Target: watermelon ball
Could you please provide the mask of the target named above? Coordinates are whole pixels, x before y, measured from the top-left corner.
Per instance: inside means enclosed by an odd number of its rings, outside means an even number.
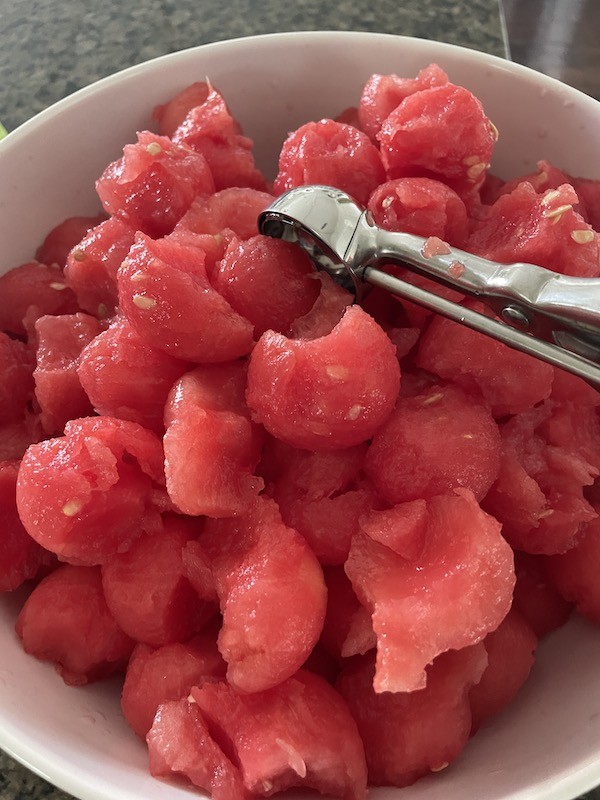
[[[249,239],[258,233],[257,220],[259,214],[276,200],[274,196],[266,192],[248,188],[233,187],[219,191],[209,196],[196,198],[189,209],[176,226],[175,231],[180,232],[185,229],[198,234],[210,234],[217,236],[226,229],[231,231],[239,239],[244,240]]]
[[[207,278],[202,251],[168,239],[155,241],[138,232],[134,246],[118,271],[119,301],[122,313],[146,343],[182,360],[204,363],[214,363],[232,360],[248,353],[252,346],[253,327],[250,322],[236,313],[222,296],[212,288]]]
[[[389,509],[381,510],[372,509],[359,520],[360,530],[375,541],[384,545],[397,554],[409,560],[417,559],[423,552],[426,542],[426,537],[429,521],[429,514],[426,501],[422,499],[418,499],[398,504]]]
[[[105,221],[106,217],[102,215],[94,217],[72,217],[66,219],[50,231],[42,244],[36,251],[36,260],[45,264],[56,264],[63,269],[70,251],[91,229]]]
[[[245,800],[246,794],[239,769],[227,756],[216,739],[222,740],[216,731],[214,739],[197,705],[186,698],[168,701],[160,705],[146,738],[149,752],[149,770],[152,776],[163,778],[185,778],[199,788],[207,791],[213,800]]]
[[[319,294],[312,308],[304,315],[296,319],[290,327],[290,338],[311,340],[330,334],[335,326],[339,323],[348,306],[353,303],[353,295],[334,281],[326,272],[316,273],[315,278],[320,286]]]
[[[190,366],[187,362],[175,358],[162,351],[147,344],[138,334],[124,317],[118,316],[111,323],[108,329],[99,334],[82,351],[77,369],[79,380],[97,413],[135,422],[159,434],[164,432],[163,414],[168,395],[172,386]]]
[[[324,567],[324,573],[327,589],[327,609],[320,641],[327,652],[343,665],[344,658],[359,654],[363,654],[376,647],[376,637],[372,627],[370,615],[360,603],[342,566]]]
[[[159,133],[163,136],[171,137],[179,125],[183,122],[190,110],[204,103],[209,93],[209,84],[201,80],[186,87],[164,104],[155,106],[151,116],[159,125]]]
[[[96,567],[78,567],[63,564],[40,582],[29,597],[20,613],[15,626],[25,651],[41,660],[54,663],[65,683],[76,686],[87,684],[124,670],[134,644],[118,626],[109,611],[103,596],[100,569]]]
[[[498,427],[485,406],[456,387],[437,385],[414,397],[400,398],[388,421],[376,432],[365,459],[365,471],[377,490],[388,503],[395,504],[429,497],[447,492],[457,487],[467,487],[481,501],[499,474],[501,441]]]
[[[375,74],[370,77],[363,88],[358,109],[358,116],[360,127],[374,142],[384,121],[392,111],[396,109],[405,98],[419,91],[448,84],[448,78],[445,72],[434,63],[419,72],[416,78],[403,78],[393,74],[385,75]]]
[[[193,521],[167,514],[163,519],[163,528],[159,533],[140,537],[127,552],[115,554],[102,565],[103,588],[108,607],[122,629],[134,640],[157,647],[175,642],[185,641],[215,615],[216,605],[201,602],[186,576],[183,558],[183,550],[186,544],[197,535],[198,531]]]
[[[537,637],[525,618],[515,609],[511,610],[496,630],[488,634],[483,642],[488,656],[488,664],[478,684],[472,688],[469,695],[472,717],[472,728],[474,732],[488,719],[498,713],[512,701],[526,681],[534,664],[537,644]]]
[[[389,339],[376,322],[356,305],[348,310],[330,334],[312,341],[288,339],[280,334],[269,331],[262,336],[252,352],[248,373],[247,401],[256,422],[261,422],[271,434],[296,447],[317,450],[327,450],[354,445],[366,440],[383,424],[391,412],[399,391],[400,371],[394,348]]]
[[[35,324],[37,339],[37,364],[33,374],[35,382],[35,396],[41,410],[40,418],[43,429],[48,434],[61,433],[69,420],[89,415],[92,411],[92,406],[78,375],[78,365],[83,349],[101,333],[101,326],[97,319],[86,314],[79,313],[72,315],[48,316],[40,317]]]
[[[409,561],[363,533],[354,536],[345,570],[360,601],[372,615],[373,628],[377,637],[377,664],[374,686],[376,692],[410,692],[424,688],[426,681],[425,668],[435,657],[449,649],[460,649],[479,642],[488,633],[496,629],[510,608],[515,581],[513,552],[501,534],[501,524],[482,511],[471,492],[466,489],[456,489],[454,493],[433,497],[427,504],[429,516],[424,549],[419,558]]]
[[[165,467],[168,494],[178,510],[185,514],[218,517],[234,516],[247,510],[265,483],[253,474],[259,459],[262,438],[260,429],[250,421],[243,399],[246,383],[245,365],[239,361],[230,364],[204,366],[187,373],[172,388],[165,409],[166,432],[164,437]]]
[[[318,122],[310,122],[300,127],[289,135],[282,147],[279,159],[279,171],[274,183],[275,192],[282,193],[297,186],[319,184],[336,187],[352,196],[362,205],[366,205],[370,194],[383,181],[385,176],[379,152],[364,133],[350,126],[326,118]]]
[[[16,485],[19,466],[17,461],[2,461],[0,465],[0,592],[12,591],[17,588],[25,581],[34,578],[43,562],[45,551],[29,535],[21,523],[16,507]]]
[[[515,552],[516,584],[514,594],[513,606],[528,623],[536,635],[540,639],[566,623],[570,616],[572,609],[572,604],[563,598],[550,578],[547,570],[545,557],[532,555],[522,552]]]
[[[96,189],[104,208],[109,215],[118,217],[133,228],[155,237],[163,236],[171,232],[175,225],[187,210],[196,196],[200,194],[211,194],[215,189],[211,172],[204,157],[186,147],[175,144],[168,138],[144,131],[137,134],[138,143],[125,145],[122,158],[108,165],[96,183]]]
[[[443,770],[457,758],[467,743],[471,728],[471,713],[469,701],[469,691],[481,678],[487,665],[487,656],[483,643],[440,655],[427,670],[427,686],[417,691],[375,693],[373,689],[374,661],[373,656],[367,656],[344,667],[336,685],[351,710],[364,743],[370,784],[377,786],[408,786],[424,775]]]
[[[29,332],[24,323],[25,317],[31,327],[36,319],[44,315],[72,314],[78,311],[76,296],[66,284],[63,270],[56,265],[47,265],[36,262],[29,262],[12,269],[0,276],[0,330],[23,337]]]
[[[465,88],[446,83],[416,92],[407,97],[385,119],[377,136],[381,149],[381,156],[388,178],[415,176],[437,177],[459,192],[472,191],[483,183],[497,135],[477,98]]]
[[[295,531],[282,522],[276,503],[265,496],[259,496],[246,514],[226,519],[207,519],[204,531],[199,540],[210,560],[223,617],[223,624],[218,641],[219,649],[228,665],[227,678],[231,685],[244,692],[256,692],[275,686],[295,673],[306,660],[317,642],[322,628],[326,606],[326,590],[320,565],[304,539]]]
[[[24,418],[29,403],[33,396],[34,387],[32,355],[29,349],[20,341],[14,339],[0,331],[0,373],[2,377],[0,384],[0,424],[20,421]]]
[[[316,300],[320,289],[319,282],[315,281],[312,264],[307,254],[300,248],[291,243],[262,236],[256,236],[244,242],[230,244],[212,276],[212,283],[215,289],[229,302],[233,309],[254,324],[254,338],[259,338],[267,329],[287,334],[293,321],[309,312]]]
[[[113,316],[117,302],[117,271],[134,242],[135,232],[129,225],[114,216],[92,229],[76,245],[67,256],[65,271],[65,280],[77,297],[78,304],[85,310],[101,319]]]
[[[65,427],[65,435],[30,446],[24,456],[20,466],[17,487],[17,506],[22,523],[33,539],[62,559],[86,565],[100,564],[119,552],[125,552],[143,532],[160,530],[160,512],[166,504],[164,494],[163,454],[160,440],[149,431],[134,423],[107,417],[92,417],[69,422]]]
[[[185,118],[173,133],[172,139],[174,143],[187,146],[204,156],[213,176],[216,190],[220,190],[230,187],[248,187],[263,191],[266,187],[265,178],[256,167],[252,153],[253,140],[242,135],[240,125],[231,115],[222,95],[209,84],[206,98],[196,106],[190,109]]]
[[[367,773],[363,746],[356,725],[344,700],[323,678],[301,669],[286,681],[271,689],[255,694],[242,694],[223,682],[208,682],[192,689],[191,695],[209,726],[222,732],[236,754],[246,790],[253,796],[265,796],[297,786],[307,786],[327,795],[355,800],[363,800],[366,795]]]
[[[463,248],[467,240],[468,228],[467,214],[465,204],[455,192],[443,183],[429,178],[401,178],[381,184],[370,196],[368,206],[375,223],[386,230],[403,232],[426,237],[434,236],[456,247]]]

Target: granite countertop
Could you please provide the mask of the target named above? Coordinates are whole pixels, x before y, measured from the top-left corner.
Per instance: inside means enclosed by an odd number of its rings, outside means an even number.
[[[443,40],[502,56],[505,52],[497,0],[382,0],[341,0],[337,4],[321,0],[296,0],[293,6],[275,1],[231,0],[227,3],[205,0],[138,0],[133,4],[112,0],[0,0],[0,119],[9,131],[44,108],[81,87],[118,70],[166,53],[213,41],[268,32],[323,29],[379,31]],[[41,800],[67,800],[66,796],[0,752],[0,800]]]

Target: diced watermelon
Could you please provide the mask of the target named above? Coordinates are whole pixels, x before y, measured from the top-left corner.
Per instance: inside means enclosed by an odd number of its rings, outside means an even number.
[[[136,422],[161,435],[164,430],[164,408],[172,386],[191,365],[147,344],[130,325],[126,318],[118,316],[112,322],[109,328],[94,339],[81,353],[77,374],[94,408],[98,413]]]
[[[447,84],[448,78],[445,72],[434,63],[419,72],[415,79],[402,78],[394,74],[385,75],[375,74],[368,79],[363,89],[358,109],[358,115],[361,127],[374,141],[384,121],[392,111],[396,109],[405,98],[421,90]]]
[[[90,400],[80,381],[77,369],[82,351],[101,331],[101,325],[95,318],[82,313],[71,315],[40,317],[35,324],[37,339],[37,365],[33,374],[35,382],[35,395],[41,410],[41,423],[47,435],[61,433],[69,420],[89,415],[92,411]]]
[[[384,172],[379,153],[366,134],[351,126],[328,119],[310,123],[301,126],[289,135],[282,147],[279,158],[279,171],[274,183],[275,191],[281,193],[298,186],[314,184],[333,186],[349,194],[361,204],[366,205],[370,194],[384,179]]]
[[[173,133],[173,142],[190,148],[204,156],[211,170],[217,191],[230,187],[248,187],[260,190],[267,188],[265,178],[256,167],[252,153],[253,140],[242,135],[239,123],[232,117],[222,96],[209,83],[207,97],[196,106],[191,108],[185,118]]]
[[[0,592],[12,591],[17,588],[25,581],[35,577],[44,559],[44,550],[28,535],[19,518],[16,505],[16,484],[19,464],[15,461],[1,461],[0,466]]]
[[[117,271],[134,242],[135,230],[116,217],[107,220],[91,230],[86,235],[68,254],[65,270],[65,278],[68,285],[74,292],[81,308],[101,319],[112,316],[118,299],[117,282]]]
[[[376,224],[389,231],[400,231],[426,237],[435,236],[455,247],[464,248],[467,239],[468,227],[466,208],[459,196],[450,188],[439,181],[426,178],[412,178],[408,177],[389,181],[379,186],[369,197],[368,207]]]
[[[199,197],[195,199],[189,209],[176,226],[176,232],[184,229],[200,234],[218,235],[226,229],[232,231],[238,239],[245,240],[257,235],[258,231],[257,221],[258,215],[276,199],[273,195],[266,192],[247,188],[232,187],[218,192],[208,197]]]
[[[242,408],[246,379],[245,365],[239,362],[228,364],[204,366],[186,374],[173,386],[165,410],[166,433],[164,437],[165,465],[168,492],[173,502],[182,513],[215,517],[229,517],[245,512],[264,486],[263,480],[252,474],[260,458],[261,432],[247,417],[247,411]]]
[[[159,131],[161,135],[171,137],[177,128],[184,120],[191,109],[204,103],[208,95],[210,87],[208,83],[203,81],[193,83],[182,90],[165,104],[156,106],[152,112],[152,118],[157,121],[160,127]]]
[[[527,679],[535,661],[535,650],[537,646],[537,637],[525,618],[516,609],[512,609],[497,629],[486,636],[484,643],[488,656],[488,664],[478,684],[471,689],[469,697],[471,707],[473,732],[477,730],[485,721],[500,711],[512,701]]]
[[[0,331],[0,374],[2,378],[0,382],[0,424],[13,423],[23,420],[33,395],[34,387],[32,354],[23,343],[10,337],[6,334]]]
[[[531,356],[510,348],[497,340],[452,321],[438,316],[432,322],[420,341],[416,362],[418,366],[444,379],[453,381],[472,394],[480,393],[487,404],[491,406],[493,415],[498,418],[510,414],[520,413],[532,407],[550,396],[554,372],[551,366]]]
[[[516,583],[514,593],[513,607],[524,617],[539,639],[543,637],[566,623],[570,616],[573,605],[562,597],[548,576],[544,557],[532,555],[516,551],[515,559]]]
[[[209,725],[214,727],[234,753],[246,787],[254,796],[267,796],[294,786],[305,786],[316,789],[322,793],[351,800],[363,800],[366,794],[366,768],[363,745],[356,726],[344,700],[323,678],[303,670],[272,689],[255,694],[240,694],[225,683],[209,683],[193,688],[191,694]]]
[[[205,680],[216,679],[224,676],[225,665],[217,649],[215,631],[199,634],[187,642],[170,644],[154,649],[144,644],[138,644],[134,649],[128,665],[121,700],[121,704],[125,718],[136,734],[144,739],[150,729],[158,707],[165,702],[187,697],[192,687],[200,684]]]
[[[202,251],[167,239],[154,241],[139,232],[133,247],[118,272],[119,302],[123,313],[142,338],[150,345],[180,359],[203,363],[223,362],[245,355],[252,348],[252,324],[235,312],[222,296],[212,289],[207,279]]]
[[[189,703],[186,697],[179,700],[165,702],[159,706],[155,719],[146,738],[149,750],[149,770],[152,775],[158,777],[184,776],[196,786],[209,792],[213,800],[246,800],[247,797],[238,768],[232,763],[212,737],[204,720],[196,704]]]
[[[417,691],[376,694],[373,690],[373,678],[375,667],[372,657],[368,656],[344,668],[336,685],[350,707],[365,746],[370,785],[407,786],[423,776],[447,768],[459,755],[468,741],[471,725],[469,691],[480,679],[487,665],[487,656],[483,643],[441,655],[427,668],[427,686]]]
[[[416,499],[408,502],[401,503],[388,510],[372,510],[360,519],[360,530],[376,542],[384,545],[402,557],[411,560],[419,558],[425,546],[429,517],[426,500]]]
[[[163,530],[156,534],[143,536],[133,543],[127,552],[114,555],[102,565],[103,588],[108,606],[121,628],[134,640],[157,647],[175,642],[185,641],[216,614],[216,605],[201,601],[186,577],[183,559],[183,549],[188,541],[198,535],[194,521],[172,515],[163,517]]]
[[[41,246],[37,249],[35,257],[37,261],[46,264],[56,264],[63,269],[70,251],[87,233],[91,229],[103,222],[107,218],[102,215],[94,217],[73,217],[66,219],[48,233]]]
[[[137,135],[138,143],[125,145],[122,158],[110,164],[104,171],[96,183],[96,189],[104,208],[110,215],[118,217],[135,229],[156,237],[164,236],[172,231],[175,225],[188,209],[196,195],[211,194],[215,189],[211,172],[204,157],[186,147],[179,146],[167,138],[144,131]]]
[[[376,692],[410,692],[424,687],[426,679],[425,667],[438,655],[450,649],[459,649],[481,641],[486,634],[496,629],[510,608],[515,580],[513,552],[501,535],[499,523],[480,509],[472,493],[465,489],[456,489],[454,494],[434,497],[428,502],[429,520],[424,551],[418,559],[408,561],[362,533],[355,535],[345,569],[361,602],[373,614],[373,628],[377,636],[377,667],[374,685]]]
[[[262,423],[271,434],[295,446],[318,450],[334,449],[357,444],[369,438],[383,423],[391,412],[399,390],[400,371],[393,346],[384,332],[360,307],[354,306],[346,311],[341,321],[329,335],[311,341],[286,339],[283,335],[268,331],[262,336],[252,352],[249,365],[247,399],[255,420]]]
[[[26,601],[16,623],[16,630],[23,643],[25,651],[41,660],[53,662],[66,684],[82,685],[124,670],[134,644],[120,629],[110,613],[103,596],[100,570],[96,567],[77,567],[64,564],[42,580]]]
[[[223,617],[223,625],[219,638],[219,649],[228,664],[227,677],[230,684],[242,691],[255,692],[272,687],[294,674],[305,661],[319,638],[326,609],[326,590],[321,569],[315,556],[299,534],[284,525],[275,502],[261,495],[247,514],[230,519],[208,520],[200,540],[211,560]]]
[[[228,301],[232,308],[254,325],[254,337],[258,337],[267,330],[274,330],[287,335],[293,321],[307,313],[313,306],[319,293],[319,282],[315,281],[311,261],[304,251],[291,243],[262,236],[256,236],[246,241],[230,244],[212,276],[212,285]]]
[[[365,469],[377,490],[388,503],[393,504],[425,498],[444,493],[456,487],[465,487],[471,490],[478,499],[482,499],[498,475],[500,460],[500,437],[498,429],[487,408],[455,387],[437,385],[414,397],[401,398],[389,419],[375,435],[366,456]]]
[[[161,527],[159,511],[166,505],[161,487],[164,483],[162,446],[157,437],[137,424],[108,417],[82,419],[67,423],[64,436],[30,446],[21,462],[17,485],[17,504],[21,520],[28,533],[43,546],[63,559],[82,564],[100,564],[118,552],[125,552],[143,532],[153,532]]]
[[[54,265],[49,266],[36,262],[29,262],[6,272],[0,278],[0,330],[21,336],[28,332],[23,322],[26,316],[31,326],[38,317],[48,314],[58,315],[75,313],[78,309],[76,297],[66,284],[63,270]]]

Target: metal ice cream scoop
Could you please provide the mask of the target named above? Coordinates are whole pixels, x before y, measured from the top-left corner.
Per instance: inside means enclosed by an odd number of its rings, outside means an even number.
[[[410,234],[387,231],[375,225],[369,212],[341,190],[325,186],[303,186],[285,193],[259,216],[258,225],[263,234],[297,243],[308,253],[317,267],[328,272],[336,281],[352,291],[360,299],[368,285],[377,286],[581,377],[595,385],[600,385],[600,280],[566,276],[528,263],[502,264],[484,259],[440,242]],[[384,263],[401,265],[461,293],[476,298],[492,309],[499,319],[494,319],[408,283],[379,269]]]

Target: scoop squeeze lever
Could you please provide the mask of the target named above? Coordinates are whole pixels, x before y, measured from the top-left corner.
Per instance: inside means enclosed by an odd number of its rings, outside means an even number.
[[[375,225],[369,212],[348,195],[335,188],[315,185],[295,188],[280,197],[259,216],[258,227],[263,234],[297,243],[308,253],[318,269],[324,270],[360,300],[370,285],[379,287],[576,375],[600,387],[600,280],[567,276],[527,263],[501,264],[445,245],[435,248],[425,238],[401,232],[390,232]],[[480,301],[492,310],[498,320],[406,282],[377,268],[385,263],[400,265]]]

